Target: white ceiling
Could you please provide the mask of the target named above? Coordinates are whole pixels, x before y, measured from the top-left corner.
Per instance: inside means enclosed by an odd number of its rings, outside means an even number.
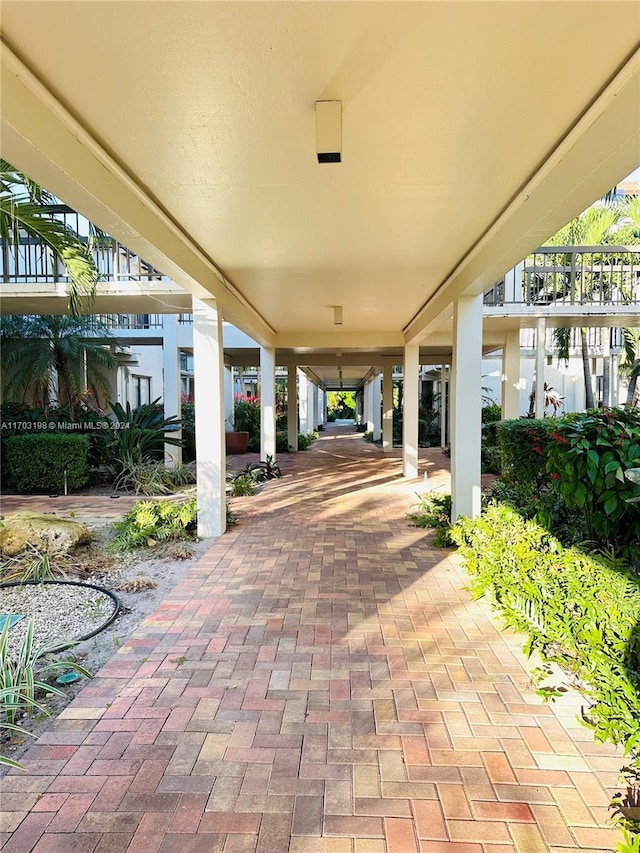
[[[493,2],[161,2],[29,2],[4,0],[3,142],[3,154],[198,295],[218,295],[226,317],[264,343],[321,346],[369,346],[376,334],[397,344],[425,334],[458,293],[482,288],[640,163],[639,6],[638,2]],[[318,165],[315,155],[315,100],[338,99],[343,103],[343,163]],[[344,307],[344,326],[335,329],[331,305]]]

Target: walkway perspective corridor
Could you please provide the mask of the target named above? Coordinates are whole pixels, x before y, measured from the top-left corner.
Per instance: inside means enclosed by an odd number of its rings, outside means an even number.
[[[429,532],[411,526],[406,516],[420,491],[447,481],[433,463],[441,451],[429,452],[430,479],[408,483],[401,478],[401,459],[387,458],[359,435],[330,425],[310,451],[282,459],[283,479],[268,483],[256,496],[236,501],[240,522],[218,541],[22,758],[27,772],[12,771],[0,781],[5,853],[427,853],[530,853],[611,850],[617,833],[606,825],[609,799],[622,759],[577,722],[581,698],[571,691],[553,704],[544,704],[531,684],[520,648],[523,638],[501,631],[485,603],[471,601],[460,560],[453,552],[431,549]]]

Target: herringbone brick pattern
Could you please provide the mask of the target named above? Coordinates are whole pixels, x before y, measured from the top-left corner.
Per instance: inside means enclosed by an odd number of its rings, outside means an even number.
[[[428,533],[410,526],[404,516],[425,482],[408,484],[400,479],[400,464],[356,436],[329,429],[310,451],[283,461],[284,479],[268,484],[257,496],[236,501],[242,521],[217,542],[25,756],[27,773],[12,772],[2,780],[2,824],[5,853],[366,853],[522,853],[610,850],[617,836],[606,824],[608,798],[622,760],[575,721],[581,699],[570,693],[553,705],[544,705],[532,689],[519,650],[520,638],[502,633],[483,602],[471,602],[457,556],[430,548]],[[421,462],[430,469],[429,486],[446,482],[440,451],[430,451]]]

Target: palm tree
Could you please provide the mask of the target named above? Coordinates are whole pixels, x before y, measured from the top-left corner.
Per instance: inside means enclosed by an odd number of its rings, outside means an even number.
[[[98,410],[112,393],[108,374],[122,363],[121,351],[105,326],[95,316],[40,315],[34,316],[6,315],[0,319],[0,336],[3,352],[2,398],[26,400],[29,396],[35,404],[47,409],[55,399],[59,405],[67,406],[72,420],[77,406],[81,403]]]
[[[622,245],[639,243],[640,205],[638,197],[628,197],[614,202],[608,198],[605,206],[591,207],[555,234],[545,245],[551,246],[574,245],[595,246],[611,244]],[[580,327],[580,334],[585,390],[585,407],[589,409],[595,406],[592,385],[589,350],[586,327]],[[567,328],[557,328],[554,332],[558,360],[568,362],[571,330]],[[580,286],[583,293],[588,296],[594,294],[598,288],[609,286],[593,275],[583,274],[582,278],[577,274],[573,286]],[[603,378],[606,385],[610,380],[608,373],[609,365],[605,358],[605,374]],[[570,256],[564,256],[563,265],[570,266],[571,260]],[[568,275],[566,285],[568,291],[571,286]]]
[[[5,246],[15,249],[20,246],[20,236],[24,235],[46,246],[52,254],[66,266],[70,279],[69,310],[75,316],[90,309],[93,303],[98,274],[90,249],[75,231],[63,222],[53,217],[50,209],[57,199],[5,160],[0,158],[0,236]]]

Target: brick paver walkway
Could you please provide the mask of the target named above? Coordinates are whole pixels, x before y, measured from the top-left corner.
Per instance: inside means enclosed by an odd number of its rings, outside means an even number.
[[[581,700],[574,693],[544,706],[529,684],[517,637],[501,633],[483,602],[471,602],[457,556],[429,548],[429,534],[408,525],[405,514],[425,482],[403,483],[398,458],[384,460],[379,449],[336,429],[325,432],[312,450],[283,461],[285,476],[252,498],[238,500],[242,521],[216,543],[26,754],[27,773],[12,772],[1,780],[5,853],[380,853],[496,853],[612,849],[617,834],[606,826],[608,798],[622,760],[575,721]],[[429,485],[444,483],[447,475],[432,465]],[[425,454],[432,462],[442,458],[438,450]]]

